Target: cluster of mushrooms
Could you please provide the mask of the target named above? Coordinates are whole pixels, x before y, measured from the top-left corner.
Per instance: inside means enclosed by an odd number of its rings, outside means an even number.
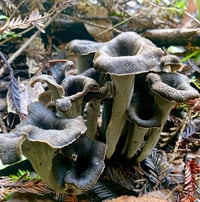
[[[68,53],[77,56],[77,74],[72,74],[64,69],[56,69],[49,75],[42,74],[31,79],[30,83],[31,87],[37,82],[47,83],[47,90],[41,94],[38,102],[30,103],[27,117],[14,129],[9,134],[0,134],[0,158],[4,164],[11,164],[20,160],[23,155],[30,161],[33,167],[47,185],[56,191],[62,193],[74,191],[78,194],[91,188],[97,181],[105,166],[105,160],[121,157],[127,160],[133,160],[140,162],[148,156],[157,143],[166,120],[171,110],[176,103],[199,97],[199,93],[191,86],[187,77],[179,73],[168,72],[169,68],[180,65],[180,61],[176,56],[168,55],[161,49],[157,47],[150,41],[133,32],[125,32],[104,43],[82,40],[73,40],[67,46]]]

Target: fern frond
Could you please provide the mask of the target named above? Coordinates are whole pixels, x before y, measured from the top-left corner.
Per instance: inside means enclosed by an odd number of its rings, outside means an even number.
[[[189,138],[191,136],[196,132],[195,127],[195,126],[191,124],[187,124],[187,125],[184,132],[183,132],[182,136],[185,140],[185,138]]]
[[[26,180],[25,181],[26,175],[23,175],[22,177],[17,180],[13,180],[13,178],[7,177],[1,177],[0,180],[0,197],[3,198],[4,196],[4,199],[6,195],[12,192],[26,193],[30,193],[39,195],[43,195],[47,194],[52,193],[52,190],[48,189],[45,183],[43,183],[40,179]]]
[[[12,77],[8,85],[7,99],[8,107],[8,112],[20,113],[21,111],[21,100],[19,87],[17,81],[15,77]]]
[[[1,28],[0,26],[0,33],[7,31],[13,30],[16,29],[25,29],[32,25],[37,26],[35,27],[40,28],[44,27],[44,26],[41,21],[43,19],[47,17],[47,15],[41,16],[37,8],[36,10],[32,11],[29,16],[24,19],[21,18],[21,16],[19,16],[16,18],[9,19]]]
[[[198,165],[196,160],[192,159],[193,160],[188,160],[185,166],[185,173],[184,186],[184,190],[186,193],[186,194],[181,200],[181,202],[189,201],[190,202],[195,201],[195,199],[197,192],[197,176],[199,172],[200,174],[200,166]]]
[[[13,70],[11,66],[8,62],[6,58],[2,52],[0,52],[0,57],[3,61],[5,65],[9,72],[9,76],[10,80],[7,87],[8,88],[7,97],[8,112],[12,112],[16,113],[16,112],[21,114],[21,103],[20,92],[17,80],[16,79],[14,76]]]
[[[0,10],[2,10],[6,15],[10,15],[15,9],[16,11],[16,7],[14,3],[12,2],[14,1],[8,0],[1,0],[0,3]]]
[[[110,190],[106,185],[101,182],[97,182],[99,183],[95,184],[93,188],[92,189],[92,190],[98,198],[102,201],[106,199],[112,199],[117,197],[117,195]]]

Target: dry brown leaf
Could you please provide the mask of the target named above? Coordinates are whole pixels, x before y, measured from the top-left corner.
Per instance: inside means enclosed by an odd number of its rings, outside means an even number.
[[[26,49],[26,52],[28,56],[33,57],[34,57],[39,54],[44,54],[46,53],[45,46],[41,38],[40,37],[36,37],[28,46]],[[28,39],[28,38],[24,40],[24,44]]]
[[[8,200],[6,201],[11,202],[54,202],[56,201],[52,199],[48,199],[44,197],[34,194],[26,193],[14,193],[14,195]]]
[[[30,87],[29,82],[29,80],[25,80],[20,82],[20,87],[21,97],[24,99],[21,99],[21,109],[24,114],[28,114],[28,106],[31,102],[38,101],[38,97],[43,91],[44,93],[44,88],[43,88],[41,83],[37,83],[33,86],[35,87]]]
[[[112,27],[112,23],[111,20],[105,18],[109,17],[108,16],[108,12],[106,8],[101,6],[97,4],[88,4],[88,2],[84,0],[82,0],[78,7],[79,10],[85,13],[86,16],[90,18],[88,21],[88,23],[84,23],[84,25],[87,30],[96,41],[104,42],[110,40],[112,36],[112,30],[109,30],[105,32],[102,34],[100,33],[102,32],[111,27]],[[106,19],[96,19],[99,18],[102,17]],[[95,25],[99,25],[100,26],[95,26]],[[102,26],[104,27],[101,27]]]
[[[96,20],[90,20],[90,22],[94,22],[93,23],[98,25],[102,25],[108,28],[103,28],[88,24],[84,23],[84,25],[87,30],[92,36],[96,41],[102,42],[109,41],[111,38],[112,34],[112,30],[106,32],[101,34],[101,32],[102,32],[106,29],[112,27],[112,24],[110,20],[106,19],[102,20],[104,19],[97,20],[99,19],[94,19]]]
[[[186,13],[183,14],[182,22],[181,23],[181,27],[193,27],[193,29],[195,25],[193,24],[195,23],[193,19],[190,17],[193,16],[194,18],[197,13],[198,7],[197,1],[195,0],[188,0],[187,3]],[[190,14],[191,16],[189,16]]]
[[[170,197],[169,191],[165,190],[161,191],[157,191],[149,192],[149,193],[144,195],[140,197],[137,197],[124,195],[111,200],[106,200],[103,202],[172,202],[174,201],[173,197]],[[167,198],[169,199],[164,199]]]
[[[137,198],[137,197],[132,196],[128,196],[124,195],[126,196],[122,196],[115,199],[109,200],[104,201],[107,202],[168,202],[167,200],[155,198],[153,197],[149,197],[145,196]]]

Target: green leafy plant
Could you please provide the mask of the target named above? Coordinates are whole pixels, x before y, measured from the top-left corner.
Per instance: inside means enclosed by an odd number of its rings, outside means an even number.
[[[197,80],[196,77],[192,77],[190,80],[190,84],[191,82],[199,91],[200,89],[200,84]]]
[[[33,172],[27,171],[29,170],[24,170],[18,169],[18,172],[15,174],[9,176],[15,181],[18,180],[23,177],[23,179],[24,181],[40,179],[40,176]]]

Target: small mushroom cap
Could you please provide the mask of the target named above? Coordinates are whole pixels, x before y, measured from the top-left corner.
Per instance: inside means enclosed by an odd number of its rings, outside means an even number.
[[[83,97],[89,92],[98,92],[100,87],[98,83],[95,80],[85,76],[81,76],[77,75],[77,76],[72,75],[68,75],[63,81],[61,85],[62,85],[65,90],[65,94],[68,96],[70,96],[71,101],[74,101]]]
[[[43,82],[45,81],[48,85],[49,90],[50,90],[53,97],[54,98],[56,99],[62,97],[64,94],[64,90],[61,85],[57,84],[56,80],[51,76],[49,75],[42,75],[44,74],[37,76],[33,77],[30,81],[30,85],[33,86],[37,82]]]
[[[161,58],[161,65],[165,66],[168,65],[180,65],[180,60],[177,56],[173,55],[166,55],[162,57]]]
[[[149,73],[147,76],[147,80],[152,91],[154,93],[160,96],[169,101],[182,102],[183,102],[187,100],[192,99],[199,97],[199,94],[197,90],[196,90],[191,86],[190,85],[188,77],[184,75],[176,73],[171,73],[162,72],[158,73]]]
[[[144,38],[137,34],[133,32],[126,32],[121,34],[120,34],[112,40],[108,42],[97,51],[94,58],[94,67],[99,70],[107,73],[114,74],[121,74],[119,75],[128,74],[137,74],[150,71],[161,71],[160,66],[160,58],[165,54],[161,49],[156,47],[150,40]]]
[[[180,69],[183,65],[178,57],[174,55],[165,55],[162,57],[161,58],[160,64],[163,71],[168,72],[174,72]]]
[[[72,103],[71,102],[70,97],[66,97],[58,99],[56,101],[56,106],[57,110],[63,113],[65,113],[69,111],[72,107]]]
[[[87,40],[81,40],[75,39],[77,40],[73,40],[67,44],[66,48],[69,54],[86,55],[91,54],[89,53],[94,53],[105,43],[101,43]]]

